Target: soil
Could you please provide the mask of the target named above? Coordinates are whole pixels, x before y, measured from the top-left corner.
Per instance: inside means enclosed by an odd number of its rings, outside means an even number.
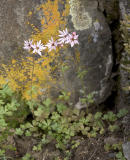
[[[72,138],[74,140],[80,142],[80,145],[75,149],[73,149],[69,150],[70,146],[68,144],[68,150],[72,153],[70,159],[68,160],[115,160],[115,155],[114,151],[108,152],[107,153],[104,149],[104,142],[106,142],[110,144],[119,143],[119,141],[123,141],[123,133],[118,133],[109,135],[108,134],[101,136],[96,137],[98,138],[89,138],[81,136],[76,136]],[[40,151],[32,151],[33,146],[38,144],[39,140],[31,137],[24,137],[16,136],[10,138],[13,145],[15,144],[16,150],[17,151],[7,151],[6,155],[14,160],[21,160],[23,156],[27,153],[28,153],[36,160],[55,160],[55,158],[60,158],[56,160],[64,160],[65,156],[63,152],[63,151],[56,149],[54,141],[49,144],[43,146],[42,150]]]

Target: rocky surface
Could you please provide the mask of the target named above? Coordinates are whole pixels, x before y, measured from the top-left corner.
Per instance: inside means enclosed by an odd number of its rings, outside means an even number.
[[[94,91],[96,92],[96,103],[100,103],[104,101],[110,94],[112,85],[111,80],[111,74],[113,63],[112,49],[111,38],[111,32],[103,13],[103,0],[99,4],[97,0],[70,0],[70,15],[66,18],[68,18],[68,22],[67,27],[71,30],[75,30],[79,35],[79,42],[80,44],[78,48],[80,52],[80,65],[84,67],[88,72],[84,79],[84,83],[86,88],[86,92],[90,93]],[[27,21],[27,14],[31,9],[36,10],[39,4],[45,1],[37,1],[29,0],[31,1],[21,0],[2,0],[0,6],[0,22],[1,26],[0,27],[0,49],[1,47],[0,53],[1,57],[5,57],[5,59],[10,59],[11,56],[17,56],[19,52],[18,48],[22,46],[23,41],[28,38],[31,34],[31,29],[26,25]],[[78,87],[78,81],[75,75],[73,68],[67,75],[67,90],[78,92],[80,85],[80,83]],[[37,13],[33,19],[32,23],[40,27],[39,21],[40,17]],[[68,52],[74,53],[73,49],[68,49]]]
[[[123,90],[124,86],[128,86],[129,82],[129,72],[123,69],[124,64],[120,64],[120,60],[126,57],[129,59],[127,52],[122,52],[122,44],[119,43],[119,27],[118,29],[119,21],[119,8],[120,6],[121,17],[122,21],[124,18],[124,14],[129,12],[127,0],[69,0],[70,9],[69,15],[67,17],[67,28],[71,31],[76,31],[79,36],[79,41],[80,45],[73,48],[69,48],[63,52],[75,58],[75,50],[80,51],[80,62],[78,67],[80,67],[88,71],[83,80],[83,84],[87,94],[95,92],[95,103],[98,104],[103,103],[111,94],[113,88],[118,92],[117,89],[120,90],[118,96],[120,108],[129,107],[130,102],[129,99],[129,91]],[[31,23],[33,24],[42,30],[41,21],[42,13],[35,12],[38,6],[49,0],[36,0],[38,1],[30,0],[1,0],[0,7],[0,58],[3,59],[8,64],[13,57],[18,59],[23,53],[23,41],[32,35],[32,28],[27,25],[29,11],[33,11],[36,13],[32,15]],[[86,159],[91,160],[104,160],[115,159],[115,153],[108,153],[104,151],[104,143],[108,143],[110,144],[117,143],[120,139],[115,136],[105,135],[106,137],[94,139],[87,139],[81,140],[81,144],[78,148],[73,150],[73,160],[82,160]],[[51,160],[55,157],[63,157],[62,153],[58,150],[56,150],[55,145],[51,144],[45,146],[41,152],[36,153],[32,152],[32,147],[37,144],[36,139],[24,138],[15,137],[14,141],[16,146],[18,149],[18,156],[21,157],[27,152],[34,156],[37,160],[50,159]],[[80,94],[79,92],[82,87],[82,83],[77,76],[77,71],[74,63],[70,60],[70,69],[65,72],[64,79],[65,84],[62,85],[61,88],[71,92],[74,100],[78,103],[74,106],[79,109],[87,107],[78,102]],[[124,130],[121,134],[121,138],[126,141],[123,145],[124,156],[129,160],[129,144],[128,139],[130,127],[129,122],[130,118],[128,114],[123,120],[122,125]],[[59,12],[63,11],[65,7],[59,0]],[[116,87],[113,87],[113,79],[115,80]],[[121,81],[119,83],[119,77],[121,77]],[[116,100],[112,97],[111,101]],[[63,0],[62,2],[67,2],[67,0]],[[59,84],[59,80],[58,78],[57,84]],[[80,140],[78,136],[76,140]]]
[[[128,16],[130,17],[130,2],[127,0],[121,0],[119,1],[120,11],[120,19],[122,22],[122,30],[124,33],[123,32],[124,38],[123,37],[124,42],[124,46],[127,46],[125,47],[124,48],[124,49],[121,54],[120,68],[120,72],[121,80],[120,82],[121,90],[122,101],[121,106],[123,102],[123,106],[124,105],[129,108],[128,106],[130,105],[130,63],[129,65],[130,57],[130,42],[129,33],[130,29],[129,26],[129,22],[127,18],[125,17]]]
[[[129,140],[130,136],[130,64],[129,65],[130,59],[130,38],[129,34],[130,28],[129,22],[130,12],[130,2],[127,0],[119,0],[120,15],[120,19],[122,23],[121,25],[122,29],[124,45],[124,49],[121,54],[120,68],[120,75],[121,79],[120,82],[120,95],[121,99],[119,107],[127,108],[129,112],[129,115],[128,115],[124,117],[122,122],[124,127],[124,139],[125,143],[122,145],[123,149],[123,152],[126,159],[129,160],[130,158],[130,144]]]
[[[40,2],[40,0],[36,1],[30,0],[29,1],[23,0],[6,0],[8,1],[2,0],[0,4],[0,56],[4,58],[4,57],[10,59],[11,56],[14,56],[14,54],[18,54],[19,51],[18,50],[21,46],[22,45],[24,40],[28,38],[32,31],[27,25],[27,15],[29,11],[33,8],[35,9],[38,5]],[[38,24],[38,17],[35,17],[33,22]]]
[[[128,143],[124,143],[123,146],[123,151],[126,159],[129,160],[130,160],[130,142],[126,142]]]
[[[71,20],[73,24],[74,29],[77,30],[80,36],[80,43],[79,48],[81,55],[81,65],[84,65],[86,69],[88,72],[85,78],[85,83],[87,92],[89,93],[93,91],[97,91],[97,95],[96,102],[102,102],[109,94],[111,90],[111,85],[110,78],[113,61],[112,55],[111,34],[109,27],[102,12],[98,10],[98,2],[94,0],[95,1],[81,1],[77,0],[75,4],[72,0],[70,2],[70,13],[72,17]],[[88,40],[90,36],[91,40]]]

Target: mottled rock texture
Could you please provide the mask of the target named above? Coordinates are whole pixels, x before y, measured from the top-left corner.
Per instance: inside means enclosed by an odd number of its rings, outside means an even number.
[[[119,89],[120,94],[119,94],[121,98],[120,97],[119,106],[121,108],[127,108],[129,112],[129,114],[128,115],[124,117],[123,121],[124,129],[124,139],[126,143],[124,145],[123,143],[123,148],[124,154],[126,158],[126,159],[130,159],[130,144],[129,140],[130,136],[130,31],[130,26],[129,22],[130,18],[130,2],[127,0],[119,0],[120,12],[120,16],[121,26],[123,38],[124,49],[123,50],[121,53],[121,58],[119,70],[120,72],[120,91]]]
[[[32,29],[27,26],[27,15],[30,10],[35,9],[40,4],[40,0],[35,1],[31,0],[28,1],[24,0],[2,0],[0,4],[0,56],[7,58],[14,54],[23,43],[23,40],[27,39],[31,33]],[[38,17],[34,17],[34,24],[38,23]]]
[[[120,71],[121,80],[120,83],[121,89],[122,101],[124,104],[122,105],[129,106],[130,106],[130,31],[129,33],[130,29],[130,23],[129,25],[130,14],[130,2],[127,0],[121,0],[119,1],[120,11],[120,19],[122,22],[122,26],[121,24],[123,37],[124,45],[124,49],[121,54]]]
[[[126,159],[129,160],[130,158],[130,142],[126,142],[128,143],[124,143],[123,146],[123,151]]]
[[[95,100],[96,103],[100,103],[104,101],[110,94],[112,85],[111,82],[111,72],[113,64],[112,48],[111,39],[111,32],[103,13],[104,8],[104,2],[106,2],[102,0],[99,4],[98,0],[69,0],[70,8],[70,12],[67,18],[68,20],[67,26],[69,30],[75,30],[79,35],[79,40],[80,46],[76,47],[80,53],[80,66],[81,66],[88,71],[84,79],[84,83],[87,94],[96,91]],[[17,53],[17,49],[22,46],[23,41],[29,38],[32,30],[26,25],[27,21],[27,13],[33,8],[34,12],[40,3],[41,5],[44,1],[37,0],[37,1],[32,0],[26,1],[28,0],[1,0],[0,7],[0,56],[5,58],[9,58]],[[78,101],[78,93],[81,86],[81,84],[78,79],[77,79],[74,66],[65,74],[66,82],[66,86],[62,87],[69,91],[74,90],[75,94],[74,100]],[[33,17],[32,23],[36,25],[40,28],[40,24],[39,20],[41,15],[39,14],[35,14],[35,17]],[[74,53],[74,49],[69,48],[67,52],[72,55]],[[59,2],[59,11],[64,8]],[[73,64],[70,65],[73,66]]]

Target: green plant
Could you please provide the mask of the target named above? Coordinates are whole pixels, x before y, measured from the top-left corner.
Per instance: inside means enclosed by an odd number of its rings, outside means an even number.
[[[48,98],[41,102],[37,101],[26,101],[20,97],[20,95],[11,91],[6,87],[0,90],[0,120],[2,133],[0,136],[0,143],[4,143],[9,135],[13,135],[24,136],[34,137],[35,139],[40,138],[40,141],[33,147],[33,151],[37,152],[41,150],[44,145],[53,141],[55,141],[55,146],[59,149],[66,153],[66,160],[71,154],[71,152],[68,152],[68,144],[73,149],[77,148],[81,144],[76,140],[72,140],[78,133],[90,138],[92,137],[94,138],[105,133],[107,131],[114,132],[121,128],[118,125],[117,120],[127,114],[127,110],[120,111],[116,114],[110,111],[106,113],[98,112],[94,114],[76,109],[72,108],[67,101],[69,101],[70,95],[63,91],[59,97],[58,101],[54,102],[54,101]],[[1,155],[4,156],[6,149],[3,144],[2,146],[0,146]],[[32,118],[29,120],[25,118],[31,113]],[[29,157],[28,153],[24,158]],[[106,146],[107,150],[109,150],[109,146]],[[117,148],[117,146],[113,146],[113,148]],[[93,96],[88,97],[91,99]],[[89,103],[86,101],[85,99],[85,103]],[[13,127],[13,133],[11,131]]]
[[[33,146],[33,151],[41,151],[42,147],[42,144],[40,142],[37,146]]]
[[[1,87],[0,90],[0,133],[0,145],[1,143],[0,148],[1,153],[0,154],[4,153],[7,149],[9,150],[13,150],[11,149],[15,147],[6,144],[6,147],[4,144],[7,140],[8,136],[9,136],[13,135],[16,127],[17,126],[24,121],[28,114],[30,113],[28,107],[24,101],[24,100],[21,99],[20,94],[21,93],[16,93],[11,90],[8,86],[9,85],[3,85],[2,89]],[[19,129],[15,132],[21,135],[23,133],[20,133],[20,129]]]
[[[5,155],[5,150],[1,150],[0,148],[0,157]]]
[[[65,156],[64,160],[69,160],[71,156],[71,152],[68,150],[65,151]]]
[[[122,109],[118,112],[117,117],[120,118],[121,118],[125,116],[128,112],[128,110],[124,109]]]
[[[83,79],[86,75],[88,71],[83,69],[80,67],[79,68],[77,73],[77,77],[81,80],[83,80]]]
[[[117,125],[109,125],[109,128],[108,129],[112,132],[119,130],[119,126]]]
[[[70,93],[68,93],[64,91],[63,90],[59,96],[59,100],[63,100],[65,102],[69,100],[70,98]]]
[[[106,120],[110,122],[115,122],[117,119],[116,113],[115,115],[113,112],[109,111],[108,113],[103,116],[103,120]]]
[[[10,157],[5,156],[5,150],[1,150],[0,148],[0,160],[12,160],[12,158]]]
[[[115,158],[118,160],[126,160],[123,154],[122,149],[122,143],[117,143],[119,144],[112,144],[114,145],[109,144],[105,144],[104,147],[105,151],[107,151],[108,152],[113,150],[116,154]]]
[[[108,152],[111,150],[111,145],[109,144],[105,144],[104,147],[105,151]]]
[[[116,155],[116,158],[119,160],[126,160],[122,152],[118,152]]]
[[[74,141],[74,140],[70,143],[72,144],[71,148],[73,149],[78,147],[80,144],[80,142],[78,141]]]
[[[34,160],[34,159],[30,157],[32,156],[28,153],[26,153],[26,155],[21,159],[24,160]]]
[[[86,105],[87,107],[90,103],[91,105],[94,101],[94,94],[96,93],[93,92],[87,95],[84,95],[83,98],[80,98],[81,103]]]

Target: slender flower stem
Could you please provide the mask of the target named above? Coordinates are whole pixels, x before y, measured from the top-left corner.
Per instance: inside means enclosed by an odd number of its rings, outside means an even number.
[[[35,60],[34,55],[33,58],[33,62],[32,67],[32,71],[31,84],[31,101],[32,103],[32,99],[33,89],[33,80],[34,72]]]

